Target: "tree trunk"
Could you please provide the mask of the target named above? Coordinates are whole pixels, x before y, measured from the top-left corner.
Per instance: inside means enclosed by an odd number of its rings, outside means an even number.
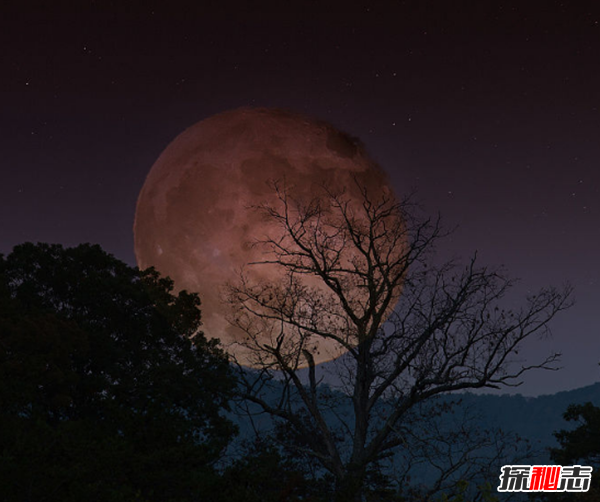
[[[364,473],[356,471],[348,471],[344,477],[336,482],[335,502],[363,502],[364,498],[363,497]]]

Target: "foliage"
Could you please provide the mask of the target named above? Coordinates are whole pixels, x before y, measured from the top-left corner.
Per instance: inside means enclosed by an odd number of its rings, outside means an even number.
[[[466,480],[461,480],[456,484],[454,492],[453,494],[446,493],[442,493],[429,502],[499,502],[498,496],[493,494],[494,491],[492,486],[488,483],[478,486],[476,495],[472,498],[467,496],[467,492],[470,484]]]
[[[579,423],[579,426],[571,430],[562,430],[554,433],[561,447],[551,449],[552,460],[558,465],[588,465],[594,467],[591,484],[589,491],[584,493],[550,493],[532,498],[536,500],[550,500],[558,502],[576,501],[589,502],[600,502],[600,477],[599,473],[600,465],[600,408],[589,402],[584,404],[570,405],[564,415],[565,420]]]
[[[226,407],[233,383],[227,363],[214,340],[208,341],[198,330],[200,325],[199,298],[185,292],[173,295],[173,282],[151,269],[141,272],[124,264],[96,246],[84,245],[69,249],[54,245],[28,243],[16,247],[8,257],[0,257],[0,484],[2,501],[161,501],[192,500],[214,476],[213,465],[234,431],[232,425],[219,414]]]
[[[301,501],[310,502],[327,502],[331,493],[331,487],[326,480],[315,480],[296,459],[283,454],[274,443],[267,440],[253,442],[244,455],[239,458],[224,471],[221,481],[222,488],[219,492],[219,497],[214,499],[214,502],[297,502]]]
[[[579,462],[585,462],[589,465],[600,467],[600,408],[589,402],[588,403],[577,405],[570,405],[564,415],[565,420],[579,423],[579,426],[573,430],[563,430],[554,434],[561,446],[551,450],[553,460],[560,464],[569,464]]]

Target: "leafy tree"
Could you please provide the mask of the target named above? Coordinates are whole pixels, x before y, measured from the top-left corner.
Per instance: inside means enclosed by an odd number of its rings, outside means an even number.
[[[292,457],[280,451],[275,443],[268,441],[256,441],[231,465],[224,471],[221,481],[221,488],[218,498],[212,499],[217,502],[329,502],[331,493],[331,488],[329,484],[323,481],[317,481],[304,470],[302,465]]]
[[[583,461],[591,465],[600,467],[600,408],[589,402],[588,403],[577,405],[570,405],[564,415],[565,420],[579,423],[578,427],[572,430],[563,430],[554,434],[561,446],[562,447],[552,449],[551,454],[554,461],[561,464],[566,464]]]
[[[83,245],[69,249],[54,245],[28,243],[16,247],[8,257],[0,257],[0,487],[0,500],[7,501],[172,501],[199,500],[203,491],[215,481],[213,467],[234,431],[232,424],[221,416],[234,385],[227,362],[215,340],[207,340],[198,330],[200,325],[199,298],[194,294],[173,294],[173,282],[151,269],[143,271],[128,266],[103,251],[99,246]]]
[[[600,467],[600,408],[589,402],[584,404],[570,405],[564,415],[565,420],[579,423],[579,426],[571,430],[561,430],[554,434],[561,447],[551,449],[552,460],[558,465],[586,465],[594,467],[591,484],[589,491],[582,493],[550,493],[534,497],[537,500],[600,502],[600,477],[598,471]]]
[[[490,483],[486,483],[477,487],[477,494],[474,498],[466,496],[469,486],[468,482],[461,480],[455,485],[455,492],[452,496],[446,493],[442,493],[433,500],[429,499],[429,502],[499,502],[499,498],[493,494],[493,488]]]
[[[297,454],[307,454],[335,478],[335,501],[363,501],[369,484],[369,468],[392,457],[397,449],[407,448],[406,423],[414,419],[417,406],[447,392],[517,384],[524,373],[534,368],[552,368],[557,354],[525,366],[511,363],[524,341],[547,330],[549,321],[569,304],[569,287],[562,292],[550,287],[530,296],[521,308],[506,309],[500,304],[513,283],[502,272],[478,266],[474,258],[464,268],[453,263],[437,264],[431,251],[443,233],[438,221],[416,218],[409,205],[398,203],[384,195],[372,196],[364,188],[359,202],[325,188],[310,201],[296,201],[289,197],[285,187],[275,184],[279,204],[256,208],[280,231],[256,243],[263,248],[265,260],[250,267],[276,267],[284,278],[274,283],[253,279],[252,273],[243,274],[239,283],[231,286],[231,301],[235,311],[233,322],[246,333],[245,348],[251,355],[256,372],[240,371],[244,398],[292,428]],[[326,349],[334,353],[347,353],[326,367],[345,388],[335,396],[319,385],[324,371],[314,362],[318,352]],[[281,389],[275,398],[270,397],[277,388]],[[340,408],[340,399],[348,404]]]

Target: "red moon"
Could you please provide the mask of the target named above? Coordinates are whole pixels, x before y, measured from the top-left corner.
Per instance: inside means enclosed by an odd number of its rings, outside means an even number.
[[[288,111],[257,108],[241,108],[208,118],[187,129],[173,140],[156,161],[148,175],[138,198],[134,226],[135,253],[140,269],[152,266],[174,280],[176,289],[197,292],[201,297],[204,331],[207,337],[219,338],[224,348],[244,366],[254,366],[246,350],[239,344],[244,338],[244,332],[228,323],[229,307],[222,299],[224,284],[237,278],[240,270],[245,264],[261,260],[260,250],[251,246],[252,242],[269,234],[272,229],[269,222],[248,207],[257,205],[275,203],[275,195],[268,181],[285,179],[295,200],[309,199],[315,193],[316,187],[325,184],[335,189],[345,188],[351,197],[360,197],[358,190],[352,190],[357,181],[371,193],[393,194],[386,176],[380,167],[368,157],[361,143],[327,123]],[[342,354],[340,349],[322,342],[314,356],[316,364],[333,359]],[[277,282],[277,273],[267,269],[259,279]]]

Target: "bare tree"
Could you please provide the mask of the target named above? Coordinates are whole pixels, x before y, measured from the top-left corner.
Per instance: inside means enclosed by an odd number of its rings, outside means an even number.
[[[523,342],[534,335],[547,333],[549,320],[569,305],[570,287],[560,291],[549,287],[526,299],[523,306],[509,311],[498,306],[513,283],[500,271],[479,267],[474,258],[464,267],[451,262],[436,266],[433,248],[443,234],[438,220],[416,218],[414,208],[385,195],[376,196],[359,187],[360,198],[325,188],[308,203],[291,199],[285,186],[274,184],[279,205],[255,207],[278,226],[279,232],[256,243],[264,249],[265,260],[249,267],[278,267],[281,279],[277,282],[253,281],[251,275],[243,275],[238,285],[231,285],[231,299],[236,311],[233,322],[247,334],[244,344],[252,354],[255,371],[241,371],[244,398],[272,416],[282,420],[294,434],[296,450],[317,460],[335,479],[336,501],[362,501],[369,468],[408,444],[401,424],[416,406],[436,396],[461,390],[519,384],[519,377],[533,368],[553,368],[557,353],[537,362],[524,365],[512,360]],[[320,384],[322,371],[314,360],[324,350],[333,355],[346,354],[330,365],[345,393],[330,393]],[[347,398],[351,412],[341,415],[329,397],[334,394]],[[279,391],[275,398],[264,389],[276,379]]]

